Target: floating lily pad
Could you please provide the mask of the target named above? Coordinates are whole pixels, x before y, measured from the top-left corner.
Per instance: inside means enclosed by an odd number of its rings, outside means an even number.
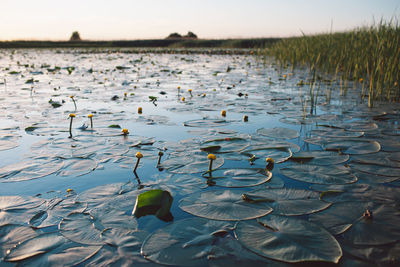
[[[218,240],[220,240],[232,230],[233,226],[229,223],[222,221],[217,221],[207,220],[200,218],[192,218],[178,221],[156,231],[145,240],[142,246],[142,253],[145,258],[157,263],[161,264],[183,266],[207,266],[209,257],[213,255],[213,247],[218,245]]]
[[[81,176],[89,173],[93,171],[97,168],[97,163],[95,160],[89,159],[72,159],[68,160],[64,160],[64,165],[58,175],[63,176]]]
[[[311,134],[314,135],[320,136],[326,138],[355,138],[362,137],[364,134],[364,132],[351,131],[347,131],[343,129],[333,128],[324,128],[322,129],[311,130]]]
[[[276,163],[281,163],[287,160],[292,157],[292,153],[290,148],[286,147],[275,147],[277,148],[265,147],[261,146],[255,149],[249,149],[242,152],[242,154],[249,156],[250,158],[254,158],[254,160],[259,159],[266,160],[264,159],[268,157],[274,159],[275,164]]]
[[[294,216],[308,214],[317,212],[327,208],[332,204],[320,200],[320,194],[316,192],[308,190],[300,189],[277,188],[275,189],[257,189],[249,192],[245,194],[249,202],[266,202],[273,210],[273,214],[285,215],[290,216]]]
[[[329,209],[316,214],[310,215],[310,220],[317,223],[321,224],[333,234],[343,234],[343,237],[354,244],[365,245],[380,245],[394,242],[400,239],[400,230],[398,226],[400,223],[400,211],[388,205],[378,205],[366,202],[355,202],[342,202],[333,204]],[[365,215],[368,209],[370,216]]]
[[[59,200],[49,205],[48,206],[47,210],[41,210],[30,219],[29,224],[36,228],[42,228],[50,226],[58,225],[62,218],[73,212],[84,212],[87,207],[87,203],[77,202],[72,199],[70,197],[69,199]]]
[[[181,199],[179,206],[181,209],[196,216],[202,217],[215,220],[247,220],[263,216],[273,211],[265,202],[259,202],[251,203],[243,200],[242,196],[242,192],[230,190],[217,190],[215,191],[210,191],[195,193],[185,198]]]
[[[101,222],[89,214],[87,213],[78,213],[74,212],[76,213],[71,213],[67,216],[63,218],[59,225],[59,229],[61,234],[68,239],[81,244],[92,245],[102,245],[103,242],[100,236],[101,232],[106,228],[101,224]]]
[[[301,163],[305,163],[313,165],[334,165],[346,162],[349,158],[349,155],[341,154],[335,152],[327,151],[304,151],[300,152],[294,153],[290,159]]]
[[[10,251],[4,258],[5,261],[12,262],[20,261],[38,255],[48,252],[61,245],[66,242],[66,239],[61,235],[57,233],[45,233],[35,237],[34,237],[19,244]]]
[[[27,240],[35,237],[39,235],[30,227],[12,224],[8,224],[6,225],[0,226],[0,258],[2,258],[6,255],[7,251],[26,240]]]
[[[165,221],[169,221],[173,220],[173,216],[170,212],[171,204],[172,206],[173,199],[171,195],[168,191],[164,191],[159,189],[154,189],[149,191],[141,193],[137,197],[132,213],[135,217],[139,218],[143,216],[150,215],[154,215],[158,218]]]
[[[236,235],[239,241],[248,249],[260,255],[273,259],[292,263],[310,261],[322,261],[338,263],[342,255],[341,247],[334,237],[329,234],[326,230],[313,223],[308,222],[304,220],[281,216],[269,215],[258,220],[258,222],[239,222],[235,230]]]
[[[227,137],[225,138],[220,138],[207,140],[202,143],[200,147],[200,150],[209,152],[210,153],[223,153],[236,152],[244,150],[248,145],[249,147],[249,138],[239,137]]]
[[[208,171],[209,164],[209,160],[208,160],[206,155],[196,155],[185,154],[178,157],[172,157],[165,160],[161,163],[159,167],[161,167],[167,170],[172,173],[183,174],[199,173]],[[217,157],[213,162],[212,169],[217,169],[224,164],[224,159],[221,157]]]
[[[257,134],[264,136],[271,137],[269,138],[284,139],[291,139],[299,137],[299,133],[295,130],[287,128],[282,128],[276,127],[278,128],[262,128],[257,130]]]
[[[226,125],[228,123],[226,120],[218,119],[210,119],[204,118],[206,119],[194,120],[187,121],[182,125],[189,127],[217,127]]]
[[[379,143],[375,141],[361,140],[339,140],[337,141],[333,141],[323,144],[323,149],[328,150],[339,151],[343,153],[353,155],[357,155],[375,153],[379,151],[381,147]]]
[[[54,173],[63,167],[63,161],[52,158],[48,158],[46,159],[38,159],[27,161],[17,163],[6,166],[0,169],[0,179],[4,179],[3,182],[11,182],[22,181],[40,178]]]
[[[213,171],[211,175],[208,173],[202,175],[209,180],[215,182],[215,186],[228,187],[232,188],[237,187],[249,187],[259,185],[268,182],[272,177],[272,173],[264,169],[250,168],[244,168],[240,169],[237,168],[233,169],[220,169]]]
[[[349,164],[351,168],[358,171],[375,175],[378,175],[392,177],[400,178],[400,168],[385,167],[383,166],[372,164],[362,164],[353,162]]]
[[[349,168],[342,166],[322,166],[303,164],[298,164],[285,167],[280,169],[280,172],[284,175],[290,178],[301,181],[310,183],[323,184],[344,184],[353,183],[357,181],[357,177],[352,174]]]
[[[30,197],[24,196],[0,196],[0,211],[5,211],[22,210],[26,210],[38,207],[44,203],[44,200],[39,198]]]
[[[19,145],[16,141],[10,140],[0,140],[0,151],[7,150],[17,147]]]

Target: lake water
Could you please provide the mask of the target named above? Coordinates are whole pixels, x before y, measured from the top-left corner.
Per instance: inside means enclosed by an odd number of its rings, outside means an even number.
[[[316,261],[324,261],[343,264],[370,263],[395,264],[399,262],[400,216],[399,206],[400,152],[400,107],[398,103],[376,103],[375,108],[368,108],[360,93],[367,85],[355,81],[342,84],[333,80],[318,79],[313,81],[305,69],[283,70],[271,60],[266,61],[245,51],[240,54],[178,53],[122,53],[102,51],[45,49],[41,50],[0,50],[0,57],[0,183],[0,257],[4,264],[20,263],[35,266],[39,264],[118,265],[126,264],[153,265],[157,263],[175,265],[277,264]],[[163,189],[174,198],[170,210],[173,220],[164,221],[151,214],[137,219],[131,215],[137,195],[153,189]],[[208,172],[208,153],[216,154],[211,177]],[[274,166],[271,172],[265,170],[267,157],[274,159]],[[135,176],[134,171],[137,151],[143,154]],[[276,237],[278,244],[262,242]],[[89,114],[93,115],[93,129],[90,122]],[[129,135],[122,134],[123,128],[128,129]],[[164,154],[158,166],[160,150]],[[252,199],[244,201],[243,194]],[[318,248],[322,253],[311,253]],[[72,118],[71,139],[69,127]]]

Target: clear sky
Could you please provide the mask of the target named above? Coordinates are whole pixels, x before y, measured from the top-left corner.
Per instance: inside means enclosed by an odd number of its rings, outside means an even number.
[[[358,26],[369,25],[383,18],[387,20],[393,17],[400,18],[400,0],[394,0],[239,0],[70,0],[66,1],[52,0],[0,0],[1,13],[0,18],[0,40],[67,40],[73,31],[79,31],[82,39],[91,40],[123,40],[163,38],[174,32],[185,34],[189,31],[194,32],[200,38],[237,38],[260,37],[281,37],[299,35],[303,32],[307,34],[325,32],[329,32],[332,24],[333,31],[341,31],[351,29]]]

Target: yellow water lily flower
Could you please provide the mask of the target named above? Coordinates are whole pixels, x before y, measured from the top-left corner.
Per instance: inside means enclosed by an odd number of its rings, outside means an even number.
[[[221,116],[226,117],[226,110],[222,110],[221,112]]]
[[[123,128],[122,131],[123,135],[128,135],[129,134],[129,130],[125,128]]]

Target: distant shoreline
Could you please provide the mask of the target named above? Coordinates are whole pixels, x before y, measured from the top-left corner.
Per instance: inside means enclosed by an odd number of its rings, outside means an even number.
[[[11,49],[24,48],[245,48],[250,49],[265,48],[282,39],[280,38],[253,38],[251,39],[175,39],[162,39],[140,40],[126,40],[104,41],[24,41],[0,41],[0,49],[13,48]]]

